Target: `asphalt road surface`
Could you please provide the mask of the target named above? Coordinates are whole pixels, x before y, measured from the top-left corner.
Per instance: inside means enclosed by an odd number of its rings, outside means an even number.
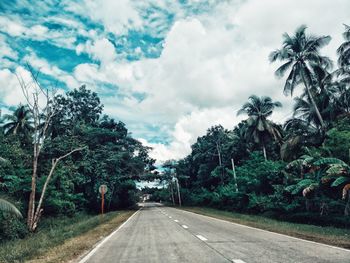
[[[333,247],[290,237],[231,223],[160,205],[156,203],[145,203],[142,208],[116,231],[103,241],[85,257],[79,263],[143,262],[161,263],[174,262],[216,262],[253,263],[300,263],[304,262],[311,263],[350,263],[350,250]]]

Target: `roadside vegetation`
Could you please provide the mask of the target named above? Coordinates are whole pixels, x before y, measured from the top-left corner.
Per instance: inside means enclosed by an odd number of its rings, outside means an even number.
[[[22,239],[12,240],[0,245],[0,262],[66,262],[72,259],[78,258],[82,254],[90,250],[96,243],[115,229],[131,215],[135,211],[122,211],[120,212],[112,212],[103,216],[80,213],[73,217],[65,217],[65,216],[46,218],[41,222],[41,226],[36,233],[27,235]]]
[[[5,259],[21,260],[41,253],[42,249],[46,250],[49,246],[58,244],[68,237],[84,232],[98,224],[98,217],[93,216],[101,212],[101,195],[98,187],[104,183],[108,188],[105,198],[105,212],[114,211],[133,207],[139,199],[139,192],[135,182],[153,169],[154,160],[148,157],[149,149],[133,138],[123,123],[103,114],[103,107],[98,96],[84,86],[61,94],[51,93],[39,84],[39,72],[35,72],[28,66],[33,75],[30,83],[24,83],[19,75],[19,82],[28,103],[11,109],[9,113],[0,115],[0,247],[1,253],[0,260]],[[112,214],[105,217],[111,218]]]
[[[182,201],[184,205],[216,208],[222,210],[263,216],[286,221],[323,226],[349,227],[350,205],[350,47],[350,27],[345,25],[344,42],[337,50],[338,60],[335,64],[328,57],[322,56],[322,48],[331,41],[330,36],[318,36],[308,33],[306,26],[301,26],[292,34],[284,33],[281,48],[271,52],[270,59],[271,63],[276,64],[276,76],[284,79],[284,85],[279,89],[294,100],[294,114],[282,124],[274,122],[271,118],[272,113],[283,105],[267,96],[250,96],[239,111],[231,114],[243,114],[248,117],[231,130],[224,129],[221,125],[212,127],[192,145],[192,152],[184,159],[177,161],[168,161],[164,166],[164,183],[167,187],[163,189],[149,189],[154,200],[161,200],[177,204],[178,200],[175,181],[179,182]],[[300,95],[294,96],[296,89]]]

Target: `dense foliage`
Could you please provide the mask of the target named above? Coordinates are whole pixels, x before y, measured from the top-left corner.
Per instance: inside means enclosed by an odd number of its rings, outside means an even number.
[[[280,102],[274,102],[271,98],[252,95],[237,114],[245,114],[249,117],[240,123],[232,130],[227,130],[220,126],[211,127],[204,136],[198,138],[192,146],[192,152],[185,158],[177,162],[173,162],[173,177],[177,177],[180,183],[183,202],[188,205],[210,206],[227,210],[266,214],[275,217],[301,222],[349,226],[348,219],[343,220],[341,215],[350,216],[350,108],[350,55],[350,28],[346,26],[344,35],[345,41],[338,50],[339,57],[338,68],[331,72],[332,61],[320,53],[322,47],[330,41],[330,36],[307,35],[305,26],[300,26],[293,35],[284,34],[282,48],[272,52],[270,56],[271,62],[282,61],[282,65],[275,71],[278,77],[287,76],[283,90],[286,95],[293,95],[293,90],[297,88],[303,89],[302,95],[295,98],[294,115],[282,125],[275,123],[269,118],[275,107],[281,107]],[[178,197],[172,197],[172,180],[167,179],[169,189],[153,190],[153,198],[157,200],[176,201]]]
[[[38,166],[38,187],[36,195],[40,195],[54,159],[65,154],[75,147],[81,146],[85,147],[83,151],[76,152],[59,162],[48,187],[42,209],[43,216],[72,215],[79,211],[99,212],[100,202],[100,196],[98,189],[101,184],[105,184],[109,187],[106,197],[106,211],[114,210],[133,206],[138,199],[135,180],[144,174],[145,170],[151,168],[154,161],[148,157],[149,149],[131,137],[124,123],[116,121],[106,115],[101,116],[103,107],[96,93],[83,87],[55,97],[58,110],[50,122]],[[12,114],[2,116],[2,124],[0,135],[0,155],[2,159],[0,166],[0,185],[1,191],[6,198],[14,201],[24,215],[26,214],[29,196],[31,189],[32,161],[32,121],[31,114],[26,105],[20,105]],[[6,212],[2,218],[2,226],[0,230],[2,238],[11,237],[17,237],[23,235],[23,226],[19,227],[21,221],[15,221]]]

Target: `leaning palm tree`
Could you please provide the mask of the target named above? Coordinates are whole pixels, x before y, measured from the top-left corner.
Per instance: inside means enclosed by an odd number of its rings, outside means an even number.
[[[250,117],[247,119],[245,131],[245,136],[248,140],[251,139],[256,143],[262,145],[263,152],[265,160],[267,160],[266,148],[266,144],[271,138],[279,142],[282,136],[281,135],[280,129],[276,124],[271,121],[267,119],[272,114],[275,107],[280,107],[282,106],[280,102],[273,102],[271,98],[264,96],[260,98],[255,95],[249,96],[249,101],[245,103],[242,107],[236,114],[239,115],[245,113]]]
[[[31,115],[30,111],[27,107],[23,105],[19,105],[19,107],[12,113],[14,114],[8,114],[4,115],[4,119],[9,121],[3,125],[6,134],[13,134],[15,135],[19,133],[23,133],[24,135],[28,135],[33,129],[31,119]]]
[[[278,60],[284,63],[277,69],[275,73],[277,77],[282,77],[289,71],[284,87],[284,93],[286,94],[290,93],[292,95],[295,88],[302,83],[305,87],[306,93],[314,108],[322,128],[325,128],[324,122],[319,110],[314,99],[314,93],[313,95],[311,89],[317,82],[317,71],[321,68],[326,70],[332,67],[332,63],[328,57],[321,56],[319,52],[321,48],[329,43],[332,37],[328,36],[319,36],[307,35],[305,31],[307,27],[303,25],[298,28],[293,36],[289,36],[286,32],[283,36],[283,43],[282,48],[271,52],[269,58],[272,63]]]
[[[0,198],[0,211],[3,212],[8,213],[15,216],[19,218],[22,218],[22,214],[21,213],[13,204],[9,202],[4,199]]]

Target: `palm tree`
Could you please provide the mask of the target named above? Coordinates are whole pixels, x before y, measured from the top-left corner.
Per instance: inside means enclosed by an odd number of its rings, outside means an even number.
[[[13,204],[9,202],[4,199],[0,198],[0,210],[1,212],[5,212],[13,215],[19,218],[22,218],[22,214],[20,212]]]
[[[338,60],[338,64],[340,68],[349,67],[350,65],[350,26],[344,24],[345,28],[345,33],[344,31],[343,36],[345,40],[345,42],[341,44],[341,45],[337,50],[338,56],[339,56]]]
[[[3,125],[6,134],[11,134],[15,135],[19,133],[21,133],[25,135],[28,135],[33,129],[31,119],[31,115],[30,111],[27,107],[23,105],[19,105],[19,107],[11,114],[4,115],[4,119],[7,119],[8,121],[7,123]]]
[[[278,141],[282,138],[281,134],[280,129],[276,124],[271,121],[267,119],[272,113],[275,107],[280,107],[282,106],[280,102],[273,102],[271,98],[264,96],[260,98],[255,95],[249,96],[249,101],[245,103],[242,107],[236,114],[239,115],[245,113],[250,117],[247,119],[245,133],[246,138],[255,140],[254,142],[262,145],[265,160],[267,160],[266,148],[266,144],[268,140],[272,138]]]
[[[289,73],[284,86],[284,93],[286,94],[290,93],[292,95],[294,90],[299,84],[303,83],[306,89],[306,93],[314,108],[322,128],[325,128],[324,122],[313,96],[311,89],[317,82],[317,71],[321,68],[326,70],[332,67],[332,63],[328,57],[321,56],[319,50],[330,42],[331,38],[330,36],[320,36],[306,35],[305,31],[307,26],[303,25],[298,28],[293,36],[289,36],[286,32],[283,36],[283,43],[282,48],[271,52],[269,58],[272,63],[278,60],[284,62],[276,71],[275,73],[277,77],[282,77],[290,69]]]

